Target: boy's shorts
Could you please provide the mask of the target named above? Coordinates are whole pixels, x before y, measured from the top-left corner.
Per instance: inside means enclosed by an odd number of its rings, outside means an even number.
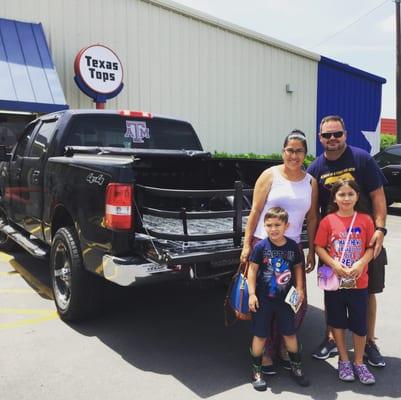
[[[286,336],[290,336],[296,334],[295,323],[295,314],[289,305],[282,300],[272,300],[268,299],[264,301],[259,301],[259,307],[256,313],[252,313],[252,331],[253,335],[262,338],[268,338],[271,334],[271,327],[273,318],[275,315],[279,334]]]
[[[327,324],[333,328],[342,329],[349,329],[354,333],[360,336],[366,336],[367,332],[367,323],[366,319],[368,295],[368,289],[340,289],[336,291],[324,291],[326,311],[327,313]]]
[[[385,286],[385,265],[387,265],[387,256],[385,248],[383,248],[379,254],[376,259],[374,259],[369,263],[368,268],[368,274],[369,278],[368,285],[368,290],[369,294],[382,293]]]

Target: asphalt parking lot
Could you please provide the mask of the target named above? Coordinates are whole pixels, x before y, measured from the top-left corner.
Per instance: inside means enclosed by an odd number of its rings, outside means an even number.
[[[387,363],[386,369],[374,370],[377,382],[374,387],[365,387],[356,382],[351,384],[337,381],[335,357],[326,361],[313,360],[309,354],[320,341],[323,334],[322,293],[316,286],[316,274],[308,275],[309,308],[300,336],[306,369],[313,384],[308,388],[300,388],[291,382],[285,371],[270,379],[267,394],[256,393],[249,384],[248,323],[239,323],[229,329],[224,326],[223,301],[226,288],[217,284],[201,285],[179,283],[143,288],[108,288],[104,313],[97,319],[78,324],[65,324],[57,316],[49,287],[48,268],[46,262],[36,260],[21,251],[10,254],[0,253],[0,400],[38,399],[43,400],[120,399],[238,399],[244,396],[269,396],[274,393],[277,398],[289,399],[308,398],[318,399],[381,398],[401,398],[401,366],[400,313],[401,293],[397,283],[401,281],[400,255],[401,237],[401,205],[391,208],[387,226],[389,232],[385,240],[389,261],[386,273],[387,286],[384,293],[378,296],[378,316],[377,329],[378,343]]]

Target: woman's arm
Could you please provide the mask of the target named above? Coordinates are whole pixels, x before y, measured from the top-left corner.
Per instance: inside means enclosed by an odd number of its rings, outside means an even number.
[[[261,213],[263,209],[269,192],[271,187],[272,180],[273,174],[271,169],[269,168],[262,173],[256,181],[253,196],[252,208],[247,221],[247,225],[245,230],[244,243],[240,259],[243,263],[247,261],[251,252],[251,246],[254,232],[258,223]]]
[[[304,289],[302,265],[301,263],[294,265],[295,279],[295,287],[298,293],[299,297],[299,302],[302,302],[304,299]]]
[[[311,205],[309,210],[306,216],[307,232],[308,238],[308,245],[309,249],[307,257],[305,269],[307,273],[311,272],[315,267],[315,251],[314,240],[318,224],[319,217],[318,208],[318,187],[316,179],[312,178],[311,184],[312,186]]]
[[[249,264],[247,282],[248,280],[248,286],[249,298],[248,303],[250,311],[255,312],[259,306],[258,300],[256,296],[256,278],[259,267],[259,265],[253,262],[250,262]]]

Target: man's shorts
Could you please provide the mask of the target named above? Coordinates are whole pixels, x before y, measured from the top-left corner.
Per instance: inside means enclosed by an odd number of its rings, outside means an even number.
[[[385,285],[385,265],[387,265],[387,256],[386,251],[383,247],[376,259],[374,259],[369,263],[368,268],[368,274],[369,278],[368,285],[368,293],[371,294],[379,293],[383,292]]]
[[[275,299],[270,301],[269,299],[264,301],[259,301],[259,307],[256,313],[252,313],[252,332],[255,337],[268,338],[271,336],[271,328],[273,317],[275,316],[279,334],[286,336],[290,336],[296,334],[295,323],[295,314],[290,306],[282,300]]]
[[[367,324],[366,315],[367,311],[368,289],[341,289],[336,291],[326,291],[324,292],[327,317],[327,324],[333,328],[342,329],[349,329],[358,336],[366,336],[367,332]]]

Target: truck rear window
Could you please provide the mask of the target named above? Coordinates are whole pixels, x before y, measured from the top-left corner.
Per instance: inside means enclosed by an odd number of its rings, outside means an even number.
[[[107,115],[103,116],[95,115],[94,117],[88,116],[76,116],[73,120],[67,136],[67,140],[65,144],[71,146],[85,146],[114,147],[132,149],[136,149],[189,150],[202,150],[201,145],[191,125],[185,122],[158,118],[151,118],[153,119],[126,117]]]

